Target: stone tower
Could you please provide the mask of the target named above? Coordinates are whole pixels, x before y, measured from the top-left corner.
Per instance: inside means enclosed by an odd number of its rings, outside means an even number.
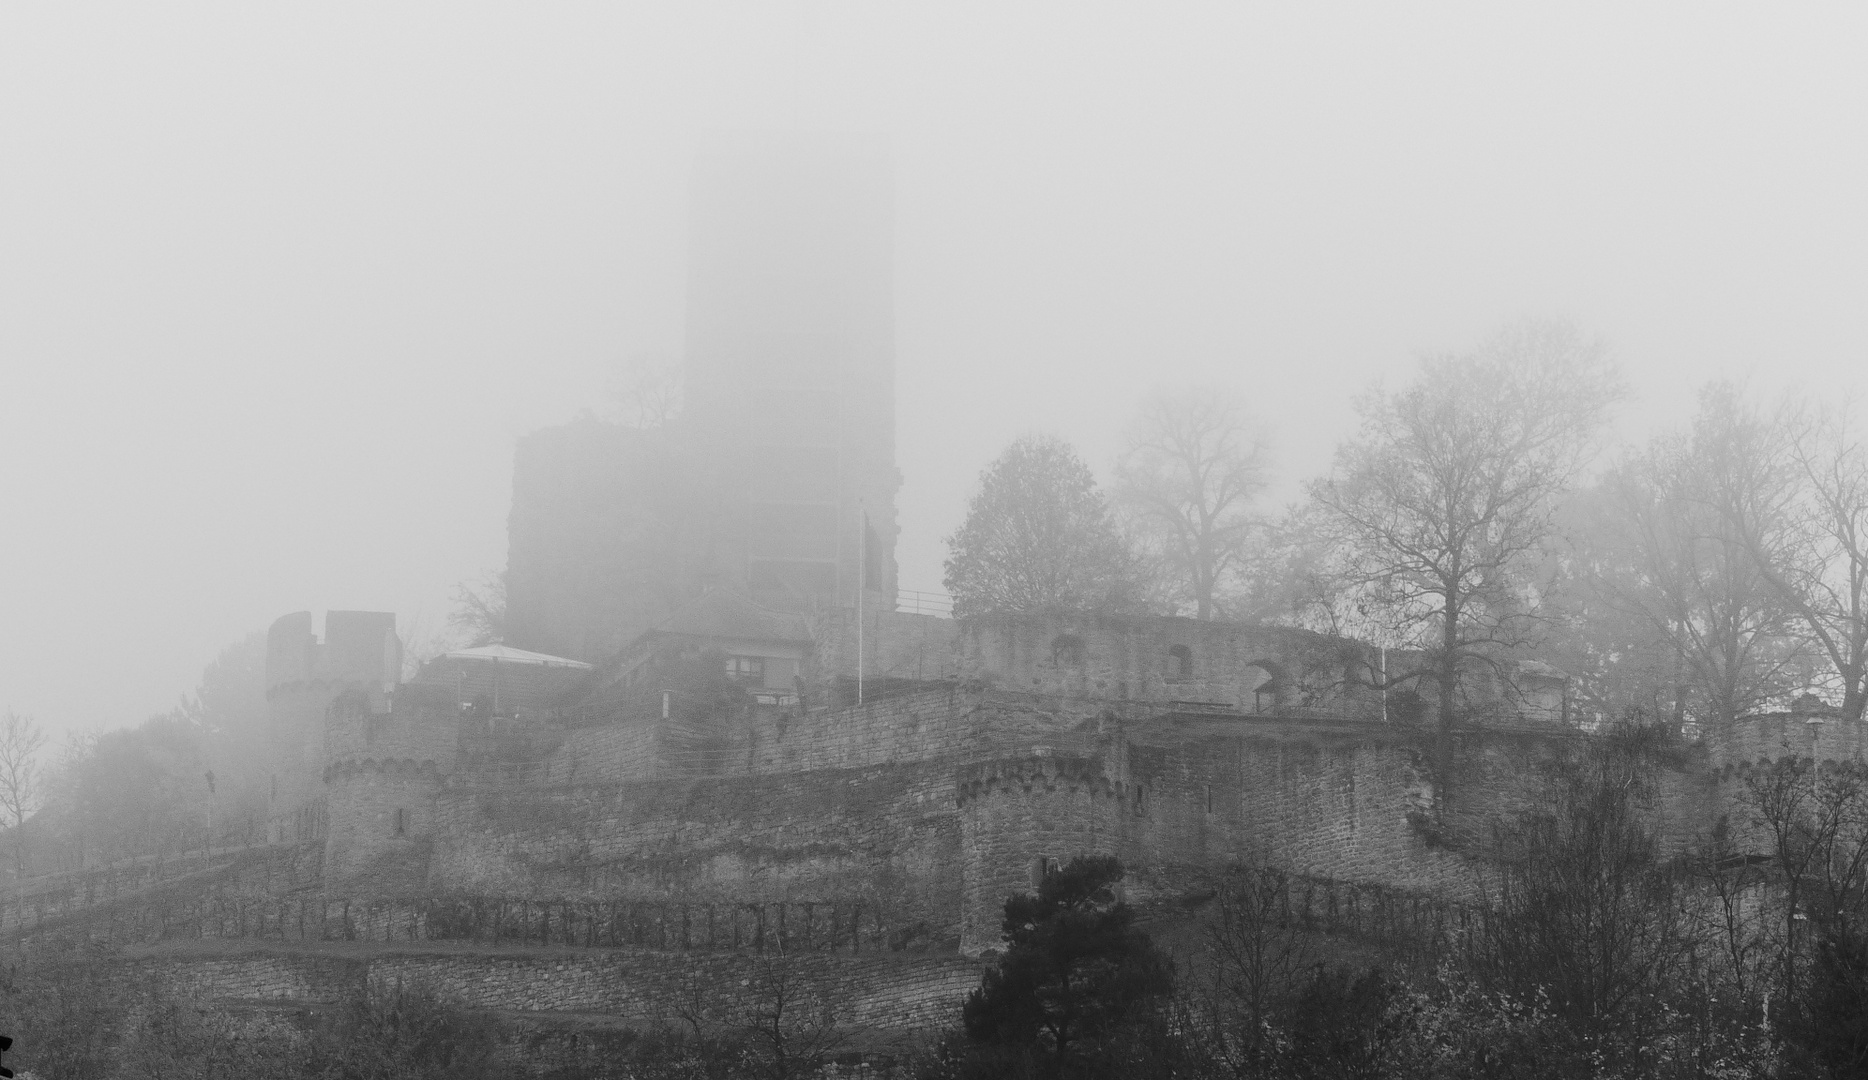
[[[740,592],[766,606],[795,611],[856,606],[859,582],[867,583],[869,610],[892,609],[895,597],[896,494],[900,480],[894,457],[892,183],[887,148],[872,139],[774,136],[721,138],[699,153],[692,177],[684,410],[675,423],[648,431],[589,418],[526,435],[516,448],[507,576],[507,644],[597,662],[714,586]]]
[[[347,694],[364,709],[387,714],[401,667],[401,649],[393,613],[334,611],[327,613],[324,641],[315,636],[311,612],[299,612],[278,618],[269,630],[266,669],[267,700],[272,753],[268,834],[275,843],[324,837],[327,808],[324,779],[327,762],[326,730],[332,704]]]
[[[327,793],[325,872],[328,883],[338,888],[391,894],[420,888],[426,876],[426,854],[436,828],[436,800],[446,775],[453,770],[460,732],[460,705],[450,686],[403,684],[387,711],[375,708],[369,695],[356,688],[337,695],[327,710],[325,786]]]
[[[763,605],[793,609],[855,605],[859,580],[894,604],[897,471],[894,458],[894,352],[892,178],[887,146],[878,140],[831,136],[773,135],[719,139],[699,153],[692,185],[686,376],[688,421],[726,479],[727,528],[721,550],[724,573]]]

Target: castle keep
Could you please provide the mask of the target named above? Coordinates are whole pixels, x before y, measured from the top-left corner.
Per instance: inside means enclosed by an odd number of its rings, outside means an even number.
[[[894,606],[895,495],[901,483],[894,457],[894,376],[892,186],[886,147],[864,139],[718,139],[701,151],[692,178],[683,404],[678,416],[659,426],[640,428],[585,419],[525,437],[516,449],[507,577],[507,640],[514,645],[591,662],[603,660],[710,588],[735,590],[772,609],[801,612],[856,605],[859,590],[871,590],[870,606]]]

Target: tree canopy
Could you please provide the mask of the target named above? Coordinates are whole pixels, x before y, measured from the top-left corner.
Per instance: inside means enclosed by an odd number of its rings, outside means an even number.
[[[1089,468],[1069,445],[1051,436],[1029,436],[1015,441],[985,470],[961,527],[947,539],[944,585],[953,596],[955,615],[1058,609],[1132,611],[1142,606],[1138,567]]]

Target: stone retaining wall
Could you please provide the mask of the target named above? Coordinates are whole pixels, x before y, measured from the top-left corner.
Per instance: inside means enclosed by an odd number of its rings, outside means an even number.
[[[545,952],[530,955],[414,952],[362,956],[277,953],[234,956],[155,956],[138,962],[162,989],[177,996],[218,1003],[259,1002],[319,1004],[339,1001],[373,982],[424,986],[447,1002],[471,1009],[616,1017],[646,1022],[674,1022],[682,1009],[710,1018],[733,1014],[782,978],[796,997],[827,1006],[839,1026],[897,1029],[936,1028],[955,1023],[966,994],[980,983],[980,965],[957,957],[842,956],[821,953],[680,955],[637,949]]]

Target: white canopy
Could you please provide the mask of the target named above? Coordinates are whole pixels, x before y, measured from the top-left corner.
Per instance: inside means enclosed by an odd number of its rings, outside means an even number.
[[[517,649],[501,644],[495,644],[447,652],[445,658],[453,660],[470,660],[545,667],[558,667],[577,670],[590,670],[592,665],[571,659]]]

